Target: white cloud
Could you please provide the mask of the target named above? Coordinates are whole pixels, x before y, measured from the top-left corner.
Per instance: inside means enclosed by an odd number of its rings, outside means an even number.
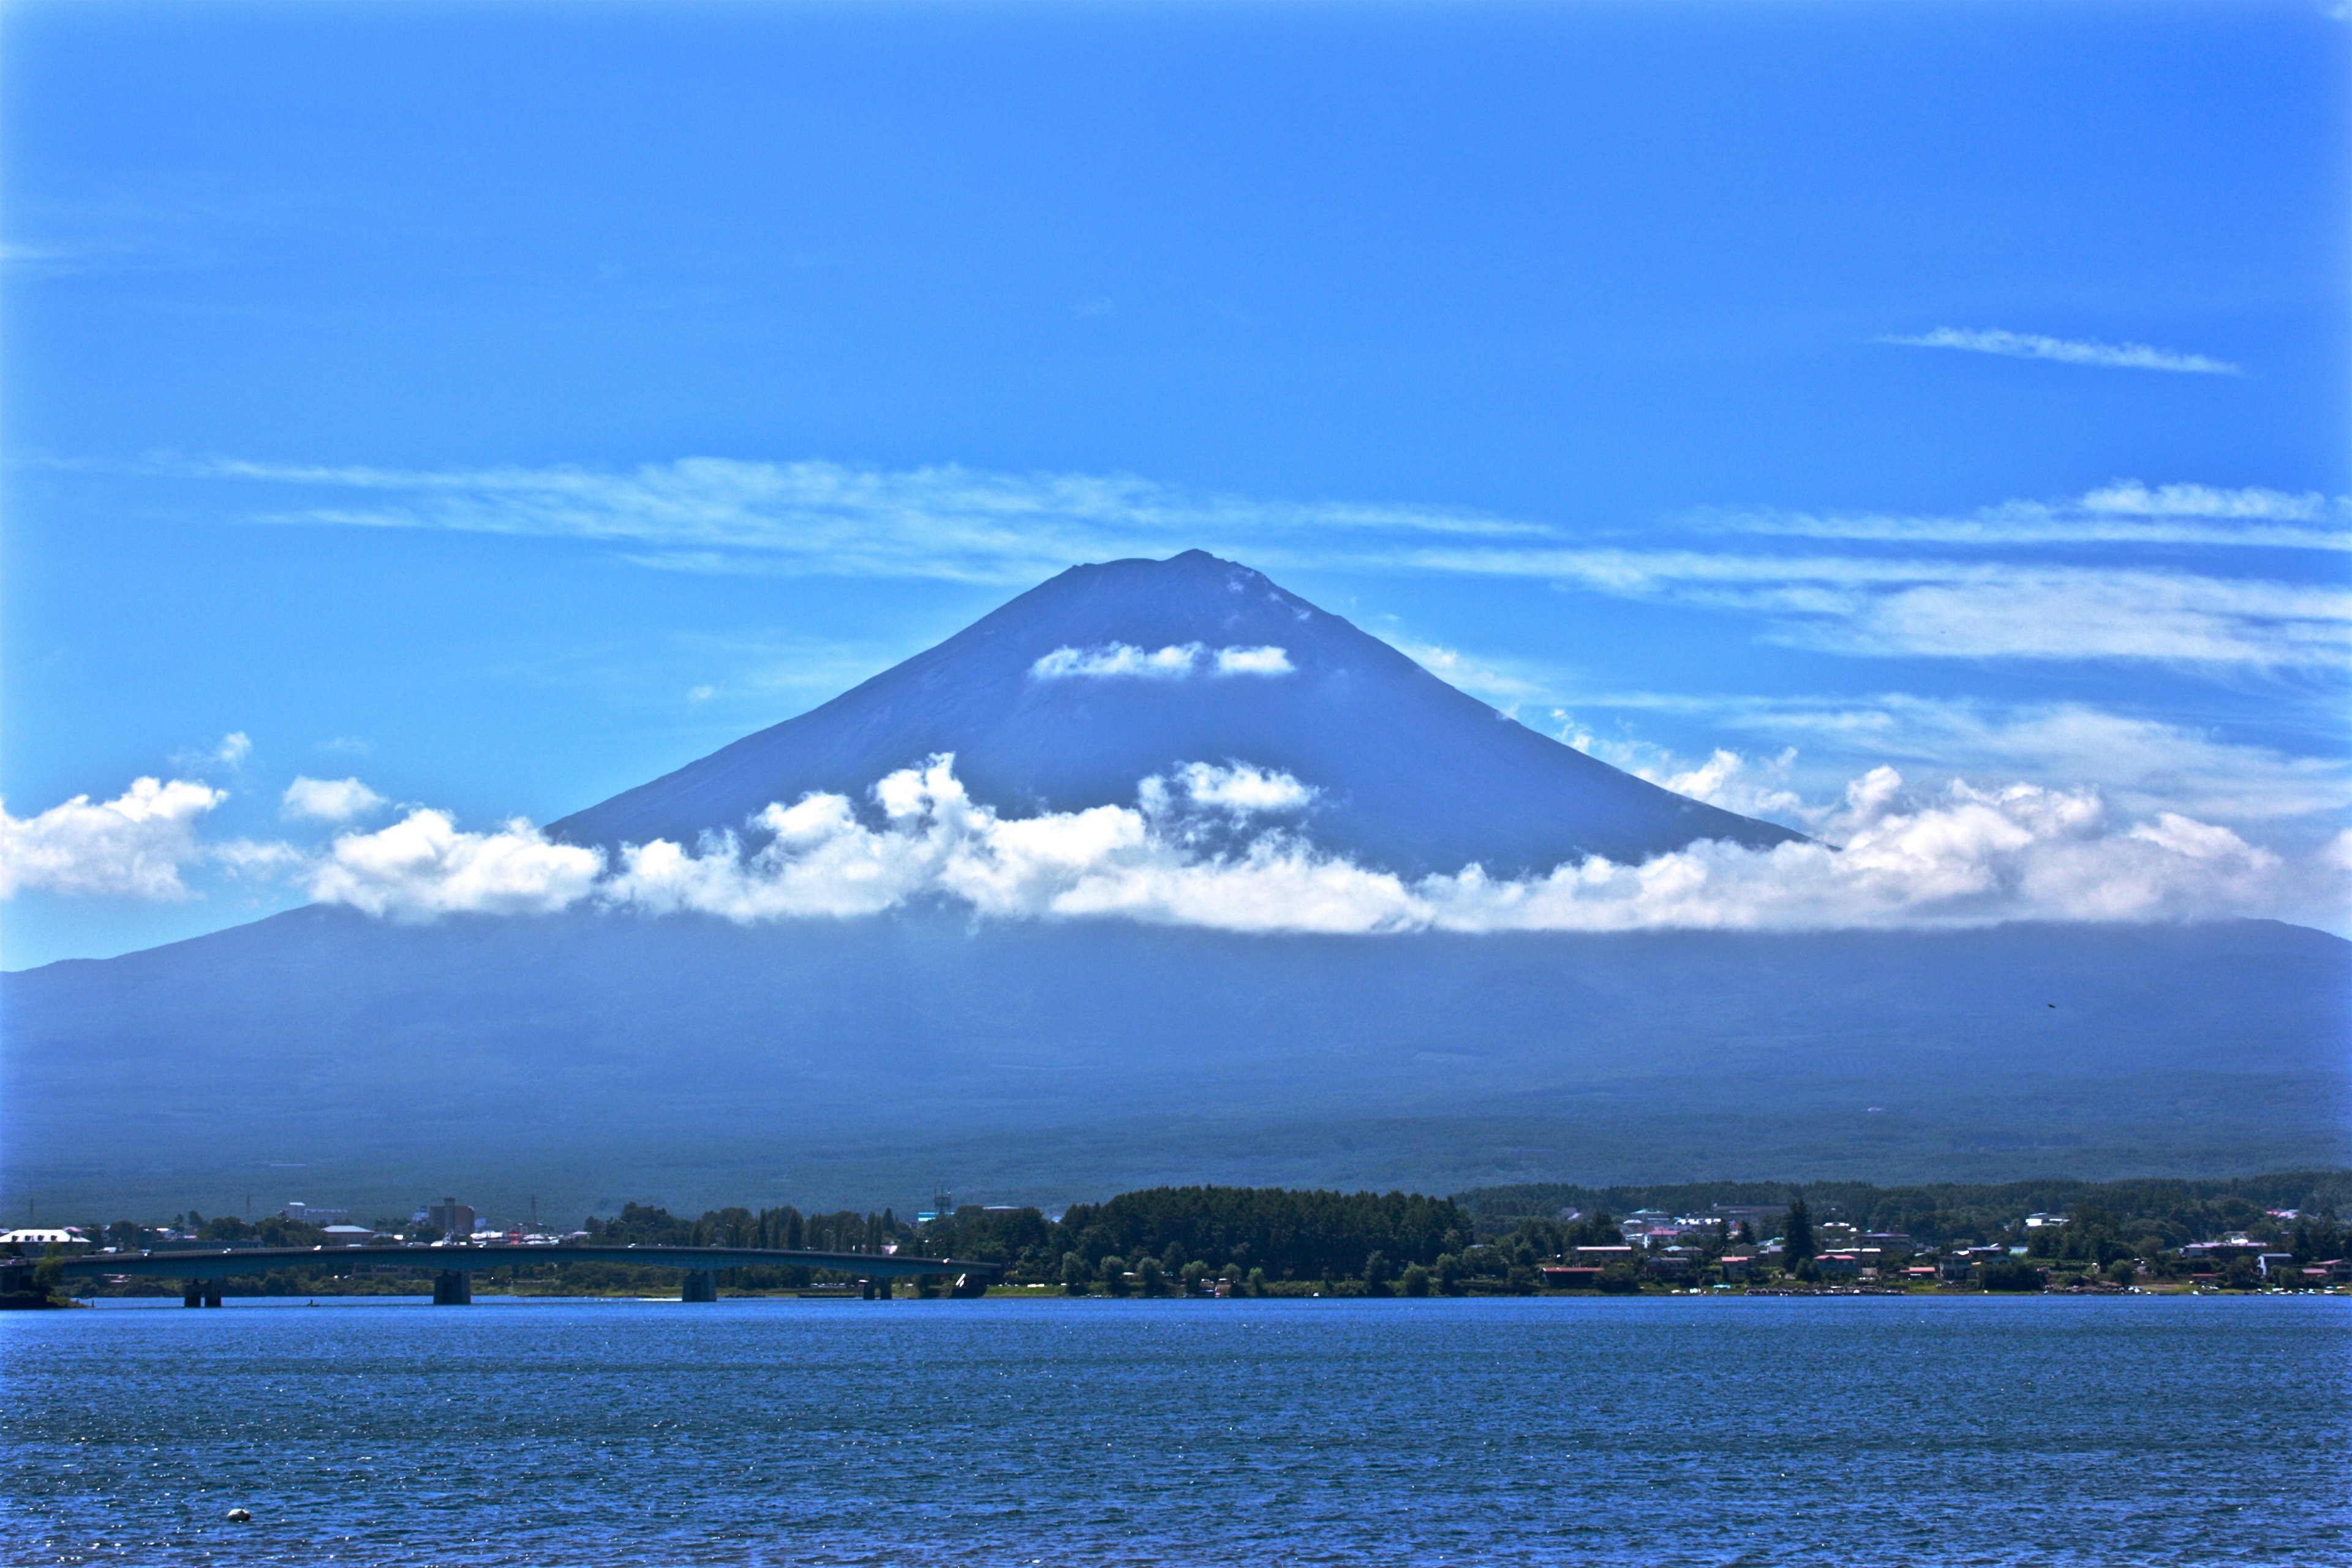
[[[1576,700],[1580,717],[1555,706],[1549,728],[1559,738],[1630,772],[1744,813],[1803,823],[1817,807],[1774,798],[1782,791],[1847,775],[1822,772],[1892,760],[1938,778],[2007,775],[2088,785],[2133,814],[2177,812],[2242,825],[2271,823],[2352,808],[2352,758],[2295,754],[2163,721],[2075,702],[2009,704],[1885,693],[1853,698],[1784,698],[1633,691],[1582,695]],[[1780,754],[1765,761],[1718,749],[1739,764],[1719,791],[1706,788],[1707,764],[1692,764],[1643,740],[1602,733],[1591,719],[1595,711],[1624,714],[1661,713],[1758,737]],[[1793,740],[1807,748],[1802,766]]]
[[[1108,917],[1245,931],[1577,931],[1943,926],[2018,920],[2164,920],[2342,909],[2350,878],[2329,858],[2294,864],[2222,827],[2168,813],[2143,821],[2116,821],[2095,791],[1958,785],[1914,799],[1894,769],[1878,768],[1853,782],[1822,824],[1843,847],[1815,841],[1759,850],[1706,842],[1633,866],[1595,859],[1519,880],[1491,879],[1477,868],[1412,880],[1359,866],[1286,832],[1266,832],[1233,849],[1208,852],[1160,817],[1150,788],[1137,808],[1108,806],[1010,820],[968,798],[946,756],[889,776],[876,790],[886,824],[868,826],[844,796],[818,795],[763,812],[757,825],[773,837],[748,857],[731,838],[707,841],[697,854],[666,842],[630,849],[598,897],[656,914],[692,909],[738,921],[867,913],[920,899],[947,899],[990,917],[1024,919]]]
[[[71,801],[27,821],[0,816],[0,889],[184,897],[180,868],[206,858],[242,876],[295,876],[313,899],[411,923],[458,913],[543,914],[593,902],[652,914],[695,910],[739,921],[860,915],[934,900],[1003,920],[1110,918],[1241,931],[1577,931],[1942,926],[2021,920],[2178,920],[2253,914],[2338,922],[2352,891],[2352,834],[2336,836],[2316,855],[2291,858],[2180,811],[2121,816],[2096,789],[1964,784],[1916,794],[1890,766],[1853,780],[1836,803],[1801,813],[1824,840],[1758,850],[1705,842],[1632,866],[1594,859],[1517,879],[1492,879],[1476,867],[1414,880],[1360,866],[1265,819],[1310,808],[1316,792],[1295,776],[1243,763],[1188,765],[1140,784],[1136,804],[1012,818],[971,799],[943,755],[879,781],[870,821],[846,797],[824,794],[766,807],[751,824],[756,849],[731,835],[709,836],[692,851],[666,841],[625,847],[611,865],[600,851],[554,843],[520,819],[488,832],[459,831],[447,813],[420,809],[378,831],[341,833],[320,854],[245,839],[201,849],[192,826],[224,797],[203,784],[142,779],[116,802]],[[1745,806],[1781,795],[1775,769],[1725,752],[1663,781]]]
[[[1814,823],[1820,816],[1782,783],[1796,757],[1793,747],[1762,764],[1727,749],[1717,748],[1704,763],[1682,769],[1633,766],[1628,770],[1671,791],[1747,816],[1768,817],[1787,822]]]
[[[171,760],[175,765],[192,770],[219,766],[236,772],[251,753],[254,745],[248,735],[242,731],[233,731],[224,736],[213,748],[193,749],[174,753]]]
[[[1214,651],[1214,673],[1221,675],[1245,675],[1266,676],[1291,673],[1294,668],[1284,647],[1271,646],[1255,647],[1225,647]]]
[[[2138,660],[2189,664],[2337,668],[2352,652],[2352,594],[2337,587],[2135,568],[1837,555],[1787,556],[1687,551],[1561,550],[1420,554],[1431,567],[1549,578],[1567,585],[1612,596],[1753,613],[1769,617],[1773,640],[1851,655],[2055,660]]]
[[[348,905],[373,915],[415,923],[458,912],[516,914],[556,912],[591,892],[605,864],[600,851],[550,842],[527,822],[516,818],[491,833],[460,832],[446,812],[420,808],[379,831],[340,835],[305,874],[307,891],[316,901]]]
[[[1221,767],[1194,761],[1177,769],[1172,782],[1188,802],[1205,808],[1244,815],[1292,813],[1302,810],[1313,803],[1318,792],[1286,772],[1240,764]],[[1166,788],[1161,780],[1145,780],[1145,799],[1154,799],[1154,787]]]
[[[256,521],[563,537],[619,547],[642,564],[702,572],[740,570],[1028,584],[1079,562],[1218,545],[1286,561],[1281,541],[1341,534],[1538,538],[1548,530],[1459,509],[1327,501],[1290,502],[1185,491],[1129,475],[988,473],[947,466],[889,472],[824,462],[768,463],[692,458],[618,473],[573,468],[414,470],[221,460],[152,467],[153,471],[310,493],[304,506],[260,512]]]
[[[1592,531],[1493,517],[1467,509],[1197,495],[1127,475],[999,474],[947,467],[890,472],[818,462],[780,464],[693,458],[618,473],[573,468],[405,470],[219,461],[152,469],[301,495],[302,504],[256,509],[255,521],[556,536],[607,546],[641,563],[669,568],[1030,584],[1075,563],[1202,547],[1250,557],[1260,567],[1397,574],[1439,573],[1559,581],[1592,592],[1764,617],[1778,639],[1848,656],[2165,661],[2181,665],[2339,668],[2351,643],[2344,594],[2231,573],[2149,569],[2136,549],[2152,544],[2335,551],[2352,549],[2352,502],[2283,491],[2120,480],[2071,501],[2004,503],[1966,517],[1823,516],[1782,511],[1703,513],[1686,521],[1697,534],[1778,534],[1966,548],[1966,557],[1889,560],[1874,552],[1790,558],[1754,548],[1674,552],[1588,547]],[[2116,547],[2115,565],[1984,559],[1985,548]],[[1068,671],[1139,674],[1072,649]]]
[[[1290,673],[1294,668],[1284,648],[1277,647],[1231,647],[1211,649],[1197,642],[1149,650],[1118,642],[1085,648],[1060,647],[1034,660],[1029,672],[1032,679],[1180,679],[1198,674],[1268,676]]]
[[[1693,523],[1705,532],[1973,546],[2192,545],[2241,549],[2352,551],[2352,499],[2256,488],[2230,489],[2178,483],[2153,487],[2126,478],[2078,497],[2053,501],[2009,501],[1955,517],[1868,513],[1822,514],[1774,510],[1710,510],[1696,514]]]
[[[97,805],[82,795],[29,818],[14,818],[0,805],[0,899],[26,889],[81,896],[100,895],[170,900],[189,897],[181,869],[202,856],[194,837],[196,822],[227,798],[226,793],[196,782],[141,777],[121,796]]]
[[[373,813],[387,804],[384,798],[354,777],[329,781],[299,774],[282,794],[281,815],[289,818],[341,823]]]
[[[2231,375],[2242,374],[2237,365],[2200,354],[2179,353],[2131,342],[2109,343],[2085,340],[2072,340],[1995,329],[1979,330],[1943,327],[1920,335],[1884,335],[1877,341],[1894,345],[1942,348],[2100,367]]]

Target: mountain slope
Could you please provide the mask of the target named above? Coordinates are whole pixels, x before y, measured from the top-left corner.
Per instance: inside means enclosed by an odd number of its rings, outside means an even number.
[[[314,908],[145,952],[0,976],[0,1177],[43,1212],[216,1210],[242,1196],[401,1205],[449,1190],[569,1215],[603,1200],[907,1203],[943,1181],[960,1191],[1057,1203],[1140,1180],[1263,1180],[1455,1187],[1503,1182],[1844,1174],[1866,1179],[2215,1173],[2345,1163],[2352,1109],[2343,1000],[2352,984],[2352,942],[2267,921],[2191,927],[2021,926],[1967,931],[1266,938],[1108,921],[976,923],[938,913],[756,924],[592,912],[402,927]]]
[[[823,790],[861,800],[881,776],[939,752],[954,752],[958,773],[976,798],[1013,814],[1133,802],[1139,780],[1187,762],[1243,762],[1286,771],[1321,793],[1307,828],[1318,842],[1382,868],[1411,873],[1455,870],[1474,861],[1511,876],[1594,855],[1632,862],[1706,837],[1764,847],[1800,836],[1674,795],[1524,728],[1438,679],[1393,648],[1245,568],[1194,550],[1164,562],[1131,560],[1076,567],[1012,601],[950,639],[811,711],[551,825],[551,834],[574,843],[608,845],[666,838],[690,846],[704,829],[738,829],[766,804]],[[1198,647],[1178,673],[1041,676],[1037,665],[1065,649],[1067,665],[1122,646],[1143,654]],[[1279,650],[1284,673],[1216,673],[1219,649]]]

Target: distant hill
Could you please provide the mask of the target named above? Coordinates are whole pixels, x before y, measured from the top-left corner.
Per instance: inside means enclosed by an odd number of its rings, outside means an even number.
[[[0,976],[8,1044],[0,1119],[9,1192],[37,1194],[46,1213],[310,1200],[392,1210],[451,1191],[511,1214],[535,1194],[550,1214],[627,1201],[911,1205],[942,1184],[968,1200],[1060,1203],[1175,1181],[1460,1190],[1512,1182],[1651,1183],[1748,1177],[1906,1181],[2221,1174],[2351,1163],[2342,998],[2352,989],[2352,943],[2294,926],[2028,927],[1927,933],[1258,937],[1114,923],[973,923],[946,911],[737,928],[713,919],[589,913],[396,927],[339,910],[304,910],[160,950]]]

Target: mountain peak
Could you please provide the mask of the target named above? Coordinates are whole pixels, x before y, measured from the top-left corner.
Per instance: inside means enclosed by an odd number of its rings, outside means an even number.
[[[883,775],[947,752],[973,797],[1013,816],[1133,802],[1142,780],[1192,762],[1287,772],[1316,794],[1301,830],[1324,847],[1402,873],[1453,871],[1475,861],[1496,875],[1518,875],[1594,855],[1632,862],[1707,837],[1764,847],[1800,836],[1672,794],[1533,731],[1439,680],[1401,652],[1239,563],[1194,549],[1160,561],[1137,558],[1076,566],[1005,604],[957,635],[814,710],[551,826],[556,836],[576,843],[694,842],[706,829],[737,829],[769,803],[826,791],[862,800]]]

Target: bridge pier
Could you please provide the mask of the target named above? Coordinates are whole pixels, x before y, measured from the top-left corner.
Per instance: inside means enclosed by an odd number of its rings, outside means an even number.
[[[718,1286],[715,1272],[688,1272],[684,1278],[681,1299],[686,1303],[717,1302],[718,1299]]]
[[[469,1270],[444,1270],[435,1277],[433,1300],[435,1305],[460,1305],[470,1304],[472,1298]]]
[[[183,1307],[192,1309],[204,1306],[204,1289],[200,1281],[191,1279],[183,1282]]]

